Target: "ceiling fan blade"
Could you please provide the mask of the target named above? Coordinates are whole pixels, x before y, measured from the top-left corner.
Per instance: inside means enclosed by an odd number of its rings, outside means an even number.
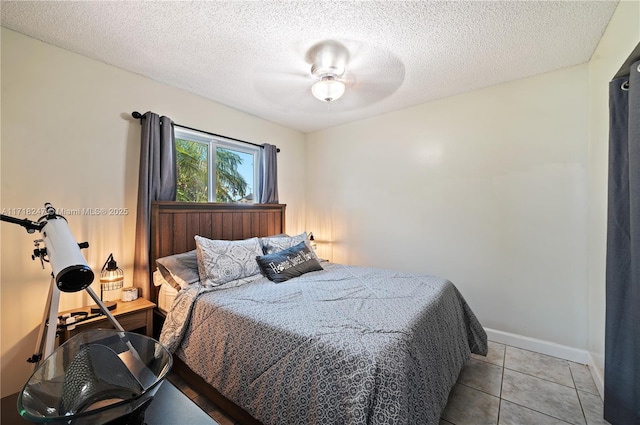
[[[267,100],[277,108],[284,110],[298,107],[302,104],[306,104],[309,99],[315,100],[311,94],[311,86],[314,81],[313,77],[309,74],[304,75],[298,72],[291,72],[279,70],[267,70],[256,75],[254,79],[254,88],[263,98]]]

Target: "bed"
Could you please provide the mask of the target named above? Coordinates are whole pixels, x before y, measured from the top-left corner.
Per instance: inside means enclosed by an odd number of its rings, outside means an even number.
[[[277,284],[260,275],[245,277],[216,286],[193,283],[180,288],[166,317],[160,340],[174,352],[178,372],[241,423],[256,424],[438,424],[450,390],[471,353],[486,355],[487,342],[484,330],[456,287],[449,281],[433,276],[320,262],[321,268]],[[215,204],[155,203],[152,208],[152,260],[193,252],[195,235],[216,240],[246,240],[252,237],[264,238],[285,233],[285,205],[234,206]],[[158,291],[155,287],[151,295],[157,298]]]

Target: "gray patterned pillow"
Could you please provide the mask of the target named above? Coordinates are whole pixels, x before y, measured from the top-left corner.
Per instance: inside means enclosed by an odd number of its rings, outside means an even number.
[[[238,241],[213,240],[205,238],[199,236],[195,236],[197,252],[198,268],[202,284],[206,286],[219,286],[234,280],[259,274],[260,270],[256,261],[256,256],[262,255],[262,251],[259,239],[254,238]]]
[[[273,254],[295,246],[302,242],[305,242],[315,260],[320,261],[315,253],[315,251],[311,248],[306,231],[301,234],[290,237],[267,237],[261,238],[262,245],[262,249],[265,255]]]

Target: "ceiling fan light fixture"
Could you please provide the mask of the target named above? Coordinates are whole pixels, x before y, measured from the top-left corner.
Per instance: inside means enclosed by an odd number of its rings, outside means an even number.
[[[319,100],[326,102],[330,102],[339,99],[345,92],[345,84],[334,77],[336,76],[329,75],[323,77],[318,81],[312,85],[311,90],[314,96]]]

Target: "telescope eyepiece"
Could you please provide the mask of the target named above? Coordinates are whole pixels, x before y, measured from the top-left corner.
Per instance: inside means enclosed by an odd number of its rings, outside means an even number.
[[[52,217],[56,215],[56,211],[52,204],[47,202],[47,203],[44,204],[44,207],[47,214],[47,216]]]

